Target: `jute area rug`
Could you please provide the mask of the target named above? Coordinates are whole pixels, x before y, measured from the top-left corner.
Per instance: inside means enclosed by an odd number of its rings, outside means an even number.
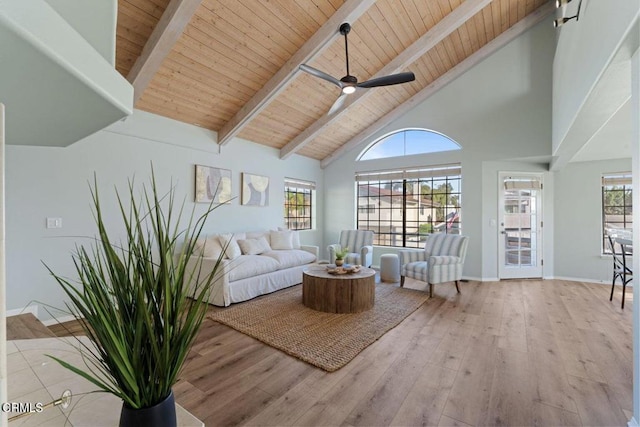
[[[399,287],[393,284],[382,284],[376,283],[375,307],[366,312],[354,314],[334,314],[315,311],[302,305],[302,286],[298,285],[272,294],[262,298],[244,303],[210,314],[209,318],[237,330],[284,352],[329,372],[335,371],[345,365],[364,349],[398,324],[428,299],[428,293]]]

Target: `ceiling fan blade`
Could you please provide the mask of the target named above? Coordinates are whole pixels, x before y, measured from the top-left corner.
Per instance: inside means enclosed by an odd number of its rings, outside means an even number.
[[[327,115],[331,115],[341,108],[346,100],[347,94],[343,93],[341,93],[341,94],[336,100],[330,109]]]
[[[312,75],[327,81],[341,88],[342,88],[343,84],[339,80],[328,74],[324,72],[309,66],[305,64],[300,64],[299,69]]]
[[[391,85],[400,84],[410,82],[415,80],[415,76],[413,72],[405,72],[401,73],[385,76],[378,78],[373,79],[357,84],[358,87],[365,88],[377,87]]]

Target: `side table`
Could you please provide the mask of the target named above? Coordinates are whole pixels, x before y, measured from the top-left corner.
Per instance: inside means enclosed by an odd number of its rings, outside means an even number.
[[[388,282],[400,282],[400,272],[399,259],[396,254],[383,254],[380,258],[380,273],[381,281]]]

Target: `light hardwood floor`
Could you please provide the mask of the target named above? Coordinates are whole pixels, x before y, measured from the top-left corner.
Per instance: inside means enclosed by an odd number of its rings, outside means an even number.
[[[333,373],[326,373],[225,326],[206,320],[179,381],[174,388],[177,401],[209,426],[245,425],[400,426],[438,425],[447,426],[484,425],[553,426],[562,425],[625,426],[632,414],[632,292],[628,292],[624,310],[620,309],[621,290],[616,291],[613,302],[608,302],[610,286],[557,280],[541,281],[526,280],[461,284],[461,294],[456,294],[454,284],[436,285],[433,297],[404,321],[362,352],[345,367]],[[407,280],[406,287],[425,287],[418,282]]]
[[[461,284],[461,294],[456,294],[453,284],[436,285],[432,299],[337,372],[328,373],[297,360],[227,327],[207,319],[180,380],[174,389],[178,402],[209,426],[228,425],[416,426],[421,425],[507,425],[530,426],[563,425],[624,426],[632,415],[632,292],[627,292],[626,310],[620,310],[621,291],[616,292],[613,303],[608,301],[610,286],[556,280],[528,281],[470,282]],[[407,287],[418,286],[418,282],[407,281]]]

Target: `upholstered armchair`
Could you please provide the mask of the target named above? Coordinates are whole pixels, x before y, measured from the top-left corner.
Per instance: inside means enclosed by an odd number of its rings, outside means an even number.
[[[373,231],[363,230],[343,230],[340,234],[340,239],[338,244],[330,244],[328,248],[330,259],[330,263],[334,264],[336,260],[336,251],[348,246],[349,252],[345,258],[345,262],[352,264],[358,264],[367,267],[371,266],[373,259],[373,239],[374,235]]]
[[[433,297],[433,284],[455,281],[456,289],[460,293],[458,282],[462,276],[462,272],[468,244],[468,236],[439,233],[427,235],[424,249],[406,250],[400,250],[401,278],[401,286],[404,286],[405,276],[429,283],[429,295]]]

